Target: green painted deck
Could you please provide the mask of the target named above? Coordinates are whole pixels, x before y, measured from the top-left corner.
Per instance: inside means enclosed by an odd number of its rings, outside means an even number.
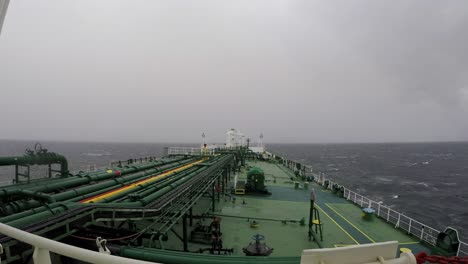
[[[282,165],[259,161],[249,161],[246,166],[254,166],[263,169],[265,173],[266,184],[272,194],[268,196],[238,195],[231,195],[236,198],[234,202],[227,196],[216,204],[216,211],[211,213],[221,217],[221,230],[223,234],[223,247],[228,248],[234,248],[234,255],[244,255],[242,248],[253,242],[252,236],[256,234],[264,234],[266,244],[275,249],[271,256],[300,256],[303,249],[319,248],[317,243],[308,239],[308,223],[310,203],[310,189],[314,189],[317,197],[315,206],[319,211],[323,229],[323,247],[338,247],[352,245],[396,240],[400,242],[400,247],[409,248],[415,253],[422,251],[430,253],[430,249],[419,243],[418,239],[396,228],[382,219],[375,217],[373,221],[366,221],[362,219],[362,211],[360,207],[334,194],[315,183],[310,183],[309,189],[305,190],[301,181],[299,189],[295,189],[291,176],[296,181],[294,173]],[[243,168],[240,172],[236,173],[239,180],[245,180],[247,169]],[[210,246],[190,243],[188,248],[192,251],[202,247]],[[208,206],[210,199],[205,198],[198,204]],[[169,244],[176,243],[173,248],[180,248],[180,241],[176,240]],[[230,188],[234,182],[234,172],[231,176]],[[252,220],[258,223],[256,227],[251,227]],[[176,226],[176,231],[181,232],[180,224]],[[299,223],[303,217],[305,221],[305,226]],[[209,221],[205,220],[204,224],[209,224]]]

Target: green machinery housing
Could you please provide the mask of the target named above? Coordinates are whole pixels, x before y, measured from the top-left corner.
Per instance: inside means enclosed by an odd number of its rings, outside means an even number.
[[[225,256],[232,252],[232,248],[225,248],[219,240],[210,247],[198,249],[198,255],[188,248],[190,230],[195,221],[211,218],[221,198],[228,194],[228,184],[231,180],[233,172],[238,171],[245,163],[247,149],[243,147],[218,151],[216,155],[190,155],[184,154],[170,155],[157,159],[153,157],[113,163],[113,166],[94,171],[73,173],[69,172],[67,160],[63,155],[46,151],[38,143],[34,151],[28,150],[25,155],[0,158],[0,166],[15,166],[16,172],[13,184],[0,187],[0,222],[48,238],[92,250],[96,250],[96,237],[106,238],[108,247],[114,254],[130,258],[136,253],[136,258],[168,263],[244,263],[249,260],[258,263],[298,263],[298,257],[274,257],[267,259],[243,256]],[[4,249],[0,256],[2,263],[27,263],[33,254],[33,248],[4,235],[0,235],[0,243]],[[22,166],[27,167],[35,164],[49,167],[49,173],[44,178],[34,179],[18,168]],[[249,176],[255,190],[265,190],[263,173],[258,170]],[[177,246],[177,251],[165,251],[168,246]],[[69,261],[61,256],[57,263]],[[212,254],[199,254],[206,250]],[[215,252],[223,254],[218,257]]]
[[[245,187],[246,192],[249,193],[269,194],[269,193],[265,185],[265,175],[263,170],[257,167],[251,167],[247,173],[247,181]]]

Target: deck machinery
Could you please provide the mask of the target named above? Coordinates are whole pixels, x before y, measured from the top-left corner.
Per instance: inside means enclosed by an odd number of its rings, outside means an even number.
[[[204,219],[207,212],[215,210],[216,203],[226,191],[228,179],[241,163],[243,148],[228,150],[216,155],[172,155],[157,159],[153,157],[118,162],[118,166],[90,172],[80,172],[73,174],[68,171],[67,162],[63,156],[43,149],[38,144],[35,151],[27,150],[25,155],[0,158],[0,166],[16,166],[14,184],[2,187],[0,191],[0,222],[41,236],[86,248],[95,249],[97,236],[105,240],[108,247],[117,250],[121,246],[164,248],[165,241],[172,237],[179,239],[181,250],[188,251],[188,225],[192,226],[194,219]],[[0,240],[3,250],[1,257],[3,263],[27,263],[32,255],[32,247],[5,236],[1,236]],[[48,166],[50,172],[46,178],[34,179],[26,175],[19,175],[18,166],[38,165]],[[67,260],[56,258],[57,264]],[[221,252],[230,252],[222,248],[216,248]],[[53,169],[56,165],[60,166],[60,170]],[[174,227],[181,226],[180,231]]]
[[[88,254],[96,252],[138,260],[162,263],[287,263],[375,263],[376,257],[390,260],[382,263],[416,263],[414,256],[407,252],[450,256],[466,254],[466,243],[461,242],[455,230],[437,231],[412,219],[409,226],[405,226],[406,216],[357,194],[319,175],[311,173],[311,169],[299,163],[277,156],[267,160],[258,159],[246,146],[227,147],[215,149],[173,148],[162,158],[149,157],[112,162],[110,167],[88,172],[70,173],[66,158],[36,145],[35,150],[27,150],[23,156],[0,157],[0,166],[14,166],[15,172],[12,185],[0,187],[0,231],[9,226],[49,239],[88,250]],[[0,258],[3,263],[42,263],[39,259],[38,247],[24,242],[21,236],[8,236],[0,234]],[[67,257],[58,250],[50,250],[50,263],[85,263]],[[35,178],[28,173],[30,165],[46,167],[45,177]],[[234,184],[239,181],[247,182],[251,193],[236,194]],[[376,217],[362,217],[363,212],[375,210]],[[268,195],[257,195],[263,193],[268,189]]]

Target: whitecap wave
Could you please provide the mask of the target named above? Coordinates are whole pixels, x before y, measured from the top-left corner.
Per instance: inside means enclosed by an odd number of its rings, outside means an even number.
[[[424,182],[419,182],[415,184],[417,185],[421,185],[427,188],[429,187],[429,184]]]

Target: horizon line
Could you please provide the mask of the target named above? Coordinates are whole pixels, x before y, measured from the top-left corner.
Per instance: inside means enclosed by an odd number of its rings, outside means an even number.
[[[293,145],[308,144],[374,144],[395,144],[434,143],[468,143],[468,140],[433,140],[435,141],[427,140],[409,140],[407,141],[338,141],[316,142],[264,142],[263,145],[274,144],[289,144]],[[8,141],[31,142],[52,142],[75,143],[102,143],[113,144],[117,143],[124,144],[188,144],[201,145],[201,142],[197,142],[179,141],[180,142],[172,141],[116,141],[112,140],[108,141],[92,140],[69,140],[59,139],[55,140],[47,139],[12,139],[0,138],[0,141]],[[208,144],[224,144],[224,142],[216,142]],[[258,144],[252,144],[254,146]]]

